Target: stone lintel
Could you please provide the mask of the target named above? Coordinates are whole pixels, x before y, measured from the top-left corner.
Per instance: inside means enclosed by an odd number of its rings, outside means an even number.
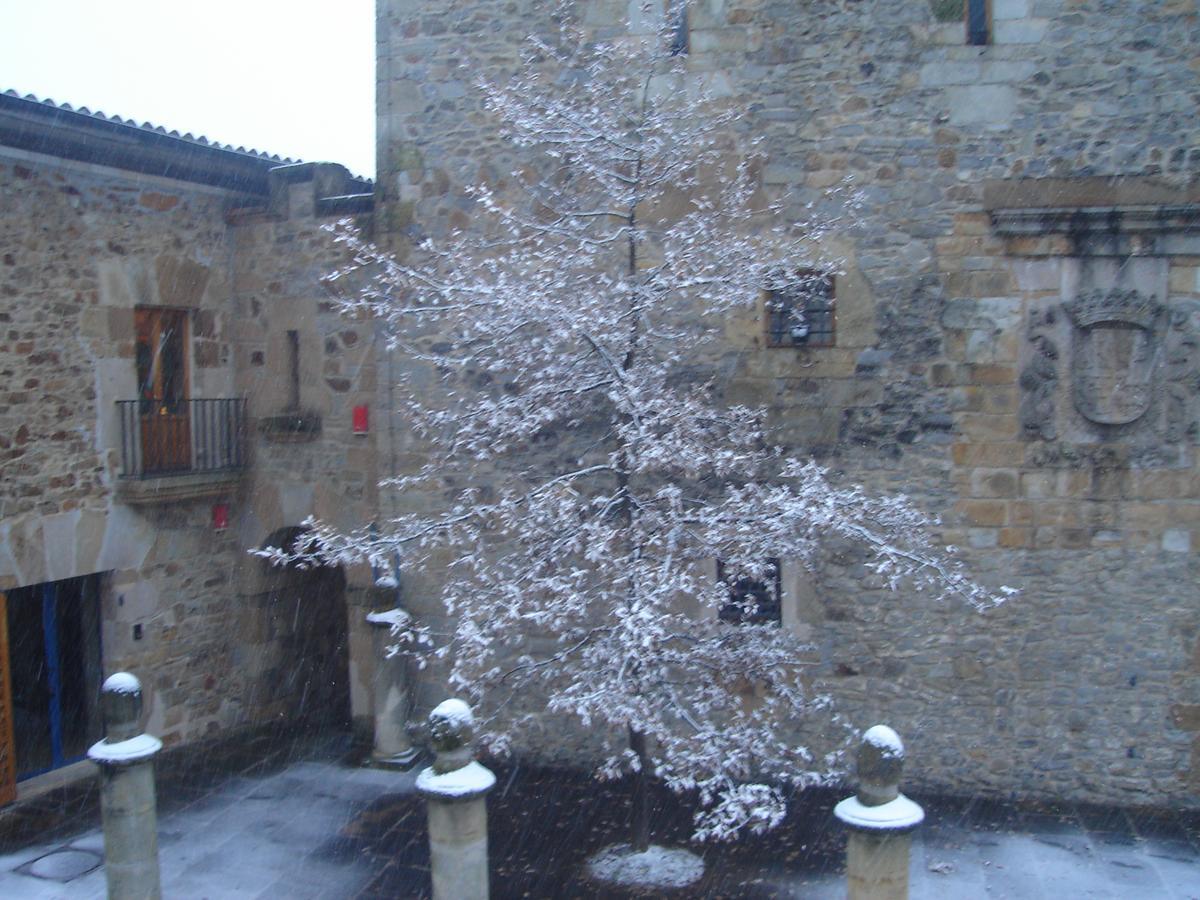
[[[1174,204],[1159,206],[1140,205],[1120,206],[1002,208],[990,212],[993,231],[1001,237],[1013,239],[1009,255],[1061,255],[1065,252],[1076,256],[1194,256],[1200,254],[1200,204]],[[1039,242],[1038,238],[1056,238],[1067,243]]]
[[[149,505],[171,503],[188,500],[228,496],[236,490],[243,475],[242,471],[223,471],[219,472],[191,473],[154,478],[122,479],[117,482],[115,494],[119,501],[129,505]]]
[[[1121,176],[1121,177],[1031,178],[990,180],[983,183],[983,208],[988,211],[1027,209],[1061,209],[1139,207],[1155,208],[1179,206],[1194,206],[1200,203],[1200,181],[1184,186],[1148,176]]]

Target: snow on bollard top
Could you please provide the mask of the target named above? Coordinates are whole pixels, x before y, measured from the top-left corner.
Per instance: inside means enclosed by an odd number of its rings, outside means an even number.
[[[902,741],[897,732],[890,727],[882,724],[871,727],[862,737],[863,743],[869,743],[880,750],[882,756],[903,759],[905,755],[905,749]]]
[[[372,611],[366,615],[366,621],[371,624],[391,626],[393,629],[405,627],[411,620],[411,616],[401,608],[398,607],[381,611]]]
[[[415,784],[417,791],[427,799],[446,801],[465,801],[484,796],[495,785],[495,776],[491,771],[473,759],[471,744],[475,720],[470,706],[462,700],[452,698],[442,702],[428,715],[430,742],[436,753],[433,765],[423,770],[418,776]]]
[[[834,811],[836,817],[845,824],[860,831],[881,832],[903,832],[911,830],[920,824],[924,818],[924,811],[919,805],[900,793],[895,799],[884,804],[876,806],[865,806],[857,796],[852,796],[838,803]]]
[[[139,679],[131,673],[125,672],[117,672],[105,680],[101,689],[106,692],[127,694],[140,692],[142,688]]]
[[[444,701],[434,708],[430,714],[430,719],[437,718],[456,730],[474,728],[474,718],[473,713],[469,705],[460,699],[452,698]]]
[[[476,761],[472,761],[463,767],[441,774],[436,773],[432,767],[426,768],[419,773],[415,783],[416,790],[428,799],[457,800],[468,800],[486,794],[494,785],[496,781],[495,775],[488,769]]]
[[[903,832],[913,829],[923,821],[924,815],[922,808],[899,791],[905,756],[904,745],[896,731],[885,725],[875,725],[865,733],[859,746],[857,761],[858,788],[857,795],[841,801],[834,809],[836,817],[851,828],[861,831],[882,832]]]

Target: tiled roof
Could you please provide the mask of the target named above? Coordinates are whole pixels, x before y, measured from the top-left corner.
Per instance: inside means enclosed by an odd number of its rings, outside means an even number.
[[[302,160],[285,157],[239,146],[211,141],[202,135],[195,136],[190,133],[181,134],[174,130],[168,130],[162,126],[147,122],[138,123],[135,119],[125,119],[118,115],[108,115],[98,110],[93,112],[86,107],[73,107],[68,103],[59,103],[49,98],[40,98],[32,94],[19,95],[15,90],[10,89],[3,92],[7,96],[52,107],[59,110],[89,116],[93,118],[163,135],[203,146],[250,156],[282,164],[298,163]]]
[[[303,162],[298,159],[271,154],[261,151],[210,140],[202,135],[197,136],[190,133],[181,133],[149,122],[138,123],[135,119],[126,119],[116,115],[107,115],[101,111],[92,111],[86,107],[74,107],[67,103],[59,103],[49,98],[40,98],[32,94],[21,95],[14,90],[9,89],[0,94],[0,98],[11,98],[22,103],[36,104],[38,108],[48,108],[60,113],[83,117],[100,122],[109,123],[105,127],[118,126],[133,129],[140,133],[156,135],[181,142],[185,144],[234,155],[247,160],[255,160],[274,165],[289,165]],[[369,190],[372,183],[370,179],[355,177],[354,181]]]

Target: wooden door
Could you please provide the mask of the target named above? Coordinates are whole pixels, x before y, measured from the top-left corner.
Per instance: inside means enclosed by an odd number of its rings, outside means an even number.
[[[16,798],[16,756],[13,723],[13,711],[8,653],[9,649],[7,617],[7,599],[5,594],[0,591],[0,806],[13,802]]]
[[[136,344],[140,408],[140,431],[143,474],[185,471],[191,468],[191,438],[188,393],[187,338],[187,312],[183,310],[146,307],[135,309]]]

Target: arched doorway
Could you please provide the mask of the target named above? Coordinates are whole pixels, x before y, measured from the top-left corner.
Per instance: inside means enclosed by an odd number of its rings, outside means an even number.
[[[351,723],[348,624],[344,571],[339,567],[300,568],[294,565],[281,566],[263,559],[266,591],[256,598],[259,644],[255,651],[265,654],[255,666],[261,672],[253,703],[262,718],[286,717],[305,730],[348,727]],[[273,532],[262,546],[291,550],[305,529],[293,526]]]

